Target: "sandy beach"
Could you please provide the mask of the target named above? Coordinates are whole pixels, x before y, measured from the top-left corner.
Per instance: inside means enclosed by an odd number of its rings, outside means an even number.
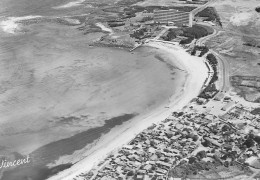
[[[117,48],[97,47],[87,45],[105,34],[99,33],[93,33],[83,36],[81,31],[75,31],[75,27],[52,23],[40,23],[21,27],[28,30],[27,34],[18,33],[14,35],[9,33],[1,34],[0,63],[2,72],[0,77],[2,81],[0,99],[1,135],[0,142],[1,146],[10,147],[8,153],[16,152],[23,155],[32,154],[34,166],[26,168],[15,173],[10,172],[9,175],[16,174],[21,176],[32,173],[33,178],[36,171],[42,171],[34,165],[39,163],[44,166],[58,160],[54,165],[68,163],[72,157],[74,162],[81,159],[92,151],[85,151],[99,138],[121,124],[128,124],[128,120],[132,121],[133,114],[138,122],[142,118],[137,117],[152,112],[159,107],[168,103],[170,97],[175,91],[175,87],[179,87],[184,81],[183,72],[171,65],[162,52],[155,48],[142,47],[132,52]],[[118,117],[123,120],[116,120],[113,124],[110,120]],[[120,118],[130,114],[130,118]],[[118,126],[119,130],[124,129]],[[79,155],[74,157],[74,153]],[[101,139],[98,143],[104,141]]]
[[[198,95],[207,76],[207,69],[202,59],[197,57],[192,56],[186,52],[183,48],[177,46],[165,44],[157,42],[150,42],[146,45],[148,46],[159,49],[173,64],[178,66],[181,69],[185,70],[187,74],[186,77],[180,78],[177,83],[178,87],[173,94],[167,103],[157,108],[153,111],[133,119],[132,121],[123,124],[115,128],[106,135],[101,137],[97,143],[86,152],[78,153],[77,156],[85,158],[81,160],[70,168],[52,177],[48,180],[69,180],[74,178],[81,173],[87,172],[96,165],[100,161],[106,157],[109,153],[121,147],[126,144],[132,139],[139,133],[154,123],[158,123],[166,118],[174,111],[180,110],[184,107],[194,98]],[[72,158],[77,159],[77,157]]]

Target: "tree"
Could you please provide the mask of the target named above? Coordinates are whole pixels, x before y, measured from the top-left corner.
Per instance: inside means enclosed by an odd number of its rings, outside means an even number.
[[[260,136],[255,136],[254,139],[259,145],[260,143]]]
[[[250,138],[249,138],[242,144],[246,145],[247,148],[253,147],[255,144],[254,140]]]
[[[190,157],[189,159],[189,163],[192,164],[192,163],[196,162],[196,158],[194,157]]]
[[[133,176],[134,174],[134,172],[133,171],[129,171],[127,174],[127,176]]]
[[[224,126],[223,124],[222,131],[229,131],[230,127],[229,126],[225,124]]]
[[[197,157],[200,159],[205,158],[206,157],[206,153],[203,149],[203,151],[198,152],[196,156]]]
[[[201,143],[204,147],[208,147],[212,144],[207,140],[203,140],[205,141]]]

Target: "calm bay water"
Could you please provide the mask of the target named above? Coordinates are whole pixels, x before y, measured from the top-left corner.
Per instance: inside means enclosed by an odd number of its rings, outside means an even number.
[[[1,31],[0,38],[0,146],[0,153],[8,154],[13,156],[13,152],[23,155],[31,154],[32,162],[29,166],[24,166],[5,172],[1,180],[42,180],[59,171],[71,167],[69,163],[49,169],[45,166],[64,155],[71,155],[75,151],[83,148],[118,125],[130,120],[139,114],[150,111],[167,101],[174,91],[174,81],[176,70],[167,63],[158,60],[159,52],[146,48],[141,48],[133,53],[118,49],[91,47],[87,44],[103,35],[98,33],[84,35],[74,27],[51,23],[41,23],[23,27],[27,33],[9,34]],[[89,9],[81,6],[65,9],[58,9],[52,8],[70,2],[67,0],[0,0],[0,14],[1,18],[35,15],[48,16],[60,16],[86,14]]]

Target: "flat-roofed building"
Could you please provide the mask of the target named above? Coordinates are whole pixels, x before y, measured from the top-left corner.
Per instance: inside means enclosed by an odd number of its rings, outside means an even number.
[[[171,9],[169,10],[155,10],[154,13],[154,21],[157,23],[167,24],[172,23],[176,24],[192,26],[192,14],[189,12],[180,11],[175,9]]]

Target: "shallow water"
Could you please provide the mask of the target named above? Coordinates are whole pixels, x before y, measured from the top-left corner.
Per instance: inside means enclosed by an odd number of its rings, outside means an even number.
[[[51,23],[44,23],[26,27],[29,31],[24,34],[1,36],[0,49],[0,81],[1,85],[0,94],[0,130],[1,134],[0,141],[1,146],[9,147],[9,151],[14,151],[25,155],[46,144],[69,137],[92,128],[104,126],[105,120],[125,114],[140,114],[152,110],[168,100],[174,90],[175,69],[169,68],[169,64],[158,60],[155,49],[141,48],[132,53],[125,50],[112,48],[90,47],[88,43],[98,38],[101,34],[84,35],[74,27],[64,26]],[[59,155],[67,155],[66,150]],[[59,156],[56,156],[50,160],[57,160]],[[49,152],[50,157],[54,152]],[[92,136],[98,136],[99,132]],[[65,143],[63,149],[67,149]],[[45,158],[49,156],[45,154]]]
[[[0,143],[13,148],[20,153],[27,153],[41,145],[60,138],[70,136],[78,132],[94,126],[103,126],[104,120],[124,114],[145,112],[154,108],[169,98],[173,92],[174,86],[174,70],[172,70],[164,63],[154,57],[156,51],[145,48],[141,48],[133,53],[124,50],[108,48],[89,47],[88,43],[91,39],[73,28],[59,25],[48,24],[46,25],[35,25],[33,32],[13,37],[8,37],[2,38],[1,44],[0,65],[1,72],[0,79],[1,84],[0,105],[1,126],[0,128],[2,136]],[[26,141],[22,143],[16,139],[17,134]]]
[[[83,148],[88,144],[92,143],[95,140],[101,137],[101,135],[106,133],[114,127],[123,123],[131,119],[137,115],[133,114],[126,114],[121,116],[106,120],[105,125],[101,127],[93,128],[75,135],[69,138],[60,140],[46,145],[34,151],[30,155],[31,162],[26,166],[21,167],[8,172],[5,172],[2,178],[4,180],[14,180],[29,179],[30,178],[34,180],[43,180],[53,175],[62,170],[69,168],[72,165],[69,163],[60,165],[49,169],[46,165],[53,160],[58,158],[63,155],[72,154],[75,150],[79,150]]]
[[[11,154],[16,152],[22,155],[32,154],[35,163],[21,170],[10,171],[6,179],[17,178],[17,174],[23,176],[30,172],[33,179],[42,179],[41,173],[47,171],[51,174],[45,165],[56,160],[61,156],[68,155],[92,142],[103,133],[131,118],[122,118],[119,123],[107,122],[106,120],[127,115],[133,115],[145,113],[154,109],[167,101],[174,92],[175,74],[177,70],[166,61],[162,61],[157,50],[142,47],[131,53],[125,50],[112,48],[90,47],[89,43],[98,38],[103,34],[97,33],[85,35],[74,27],[45,22],[24,27],[26,33],[8,34],[1,32],[0,37],[0,142],[1,146],[0,151]],[[0,13],[5,16],[48,15],[58,14],[62,15],[74,13],[74,10],[54,10],[52,7],[69,2],[67,1],[23,0],[16,3],[12,0],[2,0],[0,4]],[[91,139],[83,138],[87,134],[91,131]],[[81,11],[80,7],[74,7],[77,13]],[[17,9],[16,13],[10,9]]]

